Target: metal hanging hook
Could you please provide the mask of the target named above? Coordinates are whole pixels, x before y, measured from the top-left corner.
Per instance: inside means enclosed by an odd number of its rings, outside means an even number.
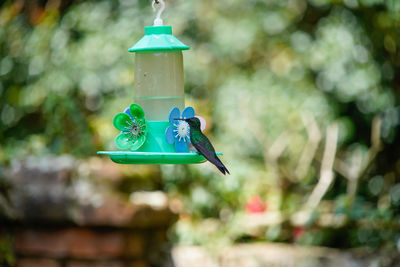
[[[163,21],[160,17],[165,8],[165,4],[164,0],[153,0],[152,3],[152,7],[154,12],[156,12],[156,8],[155,5],[157,4],[161,4],[161,6],[156,15],[156,17],[154,21],[154,26],[161,26],[163,25]]]

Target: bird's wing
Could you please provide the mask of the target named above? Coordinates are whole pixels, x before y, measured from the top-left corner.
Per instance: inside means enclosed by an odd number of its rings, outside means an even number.
[[[194,145],[195,147],[201,155],[203,155],[206,159],[212,163],[225,175],[226,173],[230,174],[230,173],[223,163],[222,163],[218,157],[215,153],[216,152],[212,152],[205,148],[207,144],[203,144],[199,143],[200,144]]]
[[[209,161],[215,165],[225,176],[226,173],[230,174],[228,170],[221,161],[220,161],[215,152],[215,150],[211,143],[205,135],[203,134],[201,137],[201,141],[197,143],[192,143],[192,145],[196,148],[198,152],[202,155]]]
[[[212,163],[217,166],[224,167],[224,166],[220,160],[217,157],[215,153],[215,151],[211,144],[210,142],[206,142],[202,141],[197,144],[194,144],[194,146],[198,151],[201,155],[203,155],[206,159]],[[209,146],[211,146],[212,148],[212,150],[210,150]]]

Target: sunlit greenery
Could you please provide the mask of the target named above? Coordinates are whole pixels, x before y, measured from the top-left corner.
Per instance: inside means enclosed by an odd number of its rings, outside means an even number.
[[[194,244],[219,245],[255,240],[277,241],[348,248],[362,246],[400,250],[399,221],[400,198],[399,85],[400,2],[395,0],[313,0],[187,1],[170,0],[163,16],[165,23],[173,26],[174,35],[192,48],[184,52],[186,105],[194,105],[197,113],[206,118],[208,125],[206,131],[218,151],[224,151],[223,160],[232,174],[222,177],[211,164],[189,166],[161,166],[165,190],[181,216],[171,236],[175,242]],[[0,6],[0,162],[5,165],[30,155],[72,154],[78,157],[94,156],[98,149],[116,149],[113,140],[117,133],[111,122],[112,117],[130,104],[133,98],[134,56],[126,51],[143,35],[143,27],[152,24],[153,16],[149,1],[122,0],[118,1],[49,1],[33,10],[23,5],[24,1],[7,1]],[[320,177],[329,134],[335,135],[335,126],[338,130],[332,183],[318,203],[307,203]],[[258,196],[267,207],[260,213],[245,208],[252,196]],[[260,218],[262,222],[256,227],[250,224]]]

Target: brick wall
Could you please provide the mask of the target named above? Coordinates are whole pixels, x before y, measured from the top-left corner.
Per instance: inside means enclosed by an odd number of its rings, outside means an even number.
[[[163,251],[163,244],[166,245],[165,233],[165,229],[154,229],[151,231],[140,231],[133,229],[110,228],[106,229],[102,228],[74,227],[38,228],[23,227],[18,229],[15,233],[14,247],[18,259],[17,266],[24,267],[39,266],[46,267],[55,266],[59,267],[64,266],[68,267],[89,266],[110,266],[121,267],[125,266],[142,267],[163,264],[156,259],[168,259],[167,251]]]
[[[29,159],[23,162],[15,162],[5,174],[12,188],[9,193],[11,200],[6,218],[0,225],[0,239],[5,234],[12,237],[12,245],[15,257],[15,266],[20,267],[133,267],[166,266],[170,265],[170,246],[167,239],[167,231],[176,219],[176,215],[170,211],[167,197],[162,192],[150,187],[145,191],[136,185],[132,188],[124,188],[125,194],[118,191],[121,179],[154,179],[151,168],[137,173],[145,173],[151,177],[144,177],[126,174],[126,167],[112,163],[107,159],[95,159],[84,161],[79,161],[67,156],[54,158]]]

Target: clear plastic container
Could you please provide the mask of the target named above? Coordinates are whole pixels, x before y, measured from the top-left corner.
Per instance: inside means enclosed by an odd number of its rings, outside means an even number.
[[[166,52],[136,52],[135,68],[134,93],[135,103],[139,104],[144,110],[147,120],[154,121],[168,121],[169,112],[173,107],[177,107],[181,110],[185,107],[184,98],[183,58],[181,51],[176,51]]]

